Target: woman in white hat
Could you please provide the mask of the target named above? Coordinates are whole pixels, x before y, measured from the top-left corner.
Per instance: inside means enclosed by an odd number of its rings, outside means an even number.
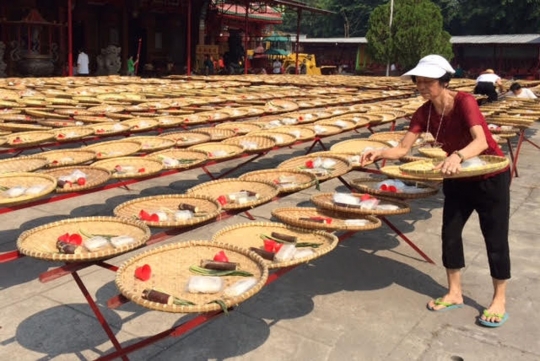
[[[478,213],[482,232],[487,249],[490,272],[493,282],[494,292],[491,304],[478,319],[480,324],[491,327],[499,327],[509,318],[505,308],[507,281],[510,277],[510,264],[508,240],[510,170],[507,168],[501,171],[483,176],[467,178],[444,179],[443,186],[444,200],[442,234],[442,260],[447,273],[448,293],[439,298],[430,301],[427,306],[430,311],[448,310],[463,307],[460,269],[465,266],[463,247],[462,231],[473,210]],[[383,159],[398,159],[407,154],[417,139],[424,132],[431,133],[435,143],[440,145],[449,156],[436,167],[444,174],[451,175],[461,172],[461,162],[482,154],[503,156],[502,152],[489,131],[485,120],[474,97],[467,93],[448,90],[448,84],[455,71],[444,57],[437,55],[428,55],[420,60],[416,67],[403,75],[403,79],[412,79],[423,98],[427,100],[413,115],[409,129],[397,147],[384,150],[375,150],[364,153],[362,163]]]

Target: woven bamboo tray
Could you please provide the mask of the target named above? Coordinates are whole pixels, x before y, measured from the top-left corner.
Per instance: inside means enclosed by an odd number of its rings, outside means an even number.
[[[340,176],[350,171],[352,168],[351,164],[344,158],[328,151],[329,152],[317,152],[302,156],[291,158],[279,164],[277,169],[290,169],[307,171],[314,174],[320,182],[321,181]],[[317,169],[307,168],[309,162],[312,162],[318,158],[325,159],[330,159],[336,163],[332,168],[325,171],[321,170],[319,173]]]
[[[371,121],[372,120],[363,113],[358,113],[360,114],[347,114],[345,119],[349,119],[356,123],[355,129],[360,128],[361,128],[369,125]]]
[[[103,123],[111,122],[115,122],[115,120],[111,118],[103,116],[84,116],[78,115],[73,117],[75,120],[80,121],[86,124]]]
[[[431,158],[438,159],[443,159],[447,157],[448,155],[442,148],[436,147],[420,147],[417,152],[424,156]]]
[[[1,146],[6,143],[7,143],[7,139],[3,137],[0,137],[0,146]]]
[[[373,209],[363,209],[359,207],[344,205],[336,205],[333,201],[333,193],[321,193],[312,196],[311,200],[317,208],[348,214],[358,214],[363,215],[367,214],[380,216],[405,214],[410,212],[410,209],[407,203],[398,200],[394,198],[389,198],[375,197],[380,200],[379,205],[397,205],[399,208],[395,210]],[[354,197],[360,198],[363,194],[351,193]]]
[[[94,113],[85,109],[86,108],[70,108],[60,109],[56,108],[55,107],[54,112],[59,114],[73,116],[77,115],[90,116],[94,115]]]
[[[48,161],[47,168],[51,168],[67,166],[82,164],[90,161],[94,159],[96,155],[95,151],[90,150],[76,149],[64,149],[60,150],[56,150],[39,153],[39,157],[45,157]]]
[[[139,132],[151,130],[156,128],[159,126],[159,122],[157,119],[147,118],[132,118],[123,121],[122,120],[120,124],[124,124],[130,127],[130,131],[133,132]]]
[[[48,160],[46,158],[37,156],[28,157],[26,156],[21,156],[12,158],[0,160],[0,174],[18,172],[31,172],[44,167],[48,164]]]
[[[80,185],[74,180],[71,185],[67,185],[64,187],[56,186],[56,193],[61,193],[78,192],[98,187],[106,183],[111,178],[111,174],[107,169],[89,166],[72,166],[68,167],[55,168],[41,171],[41,173],[49,175],[53,177],[57,180],[61,177],[69,177],[75,170],[82,172],[86,175],[86,180],[84,185]]]
[[[24,110],[26,114],[39,118],[58,119],[69,119],[69,117],[70,116],[61,114],[40,110],[25,108]]]
[[[166,138],[176,140],[176,146],[181,148],[199,144],[209,142],[211,137],[208,133],[197,132],[193,131],[189,132],[190,131],[184,131],[180,132],[165,133],[159,136]]]
[[[96,159],[105,159],[110,158],[127,156],[136,153],[140,151],[141,146],[140,142],[128,140],[119,140],[113,141],[101,142],[84,147],[83,149],[96,151]]]
[[[78,121],[65,119],[64,120],[54,119],[48,119],[42,118],[37,120],[37,123],[42,126],[55,128],[59,128],[72,127],[83,125],[84,123]]]
[[[212,239],[215,242],[231,244],[246,249],[252,247],[260,249],[264,249],[264,243],[260,235],[269,235],[273,232],[296,236],[299,243],[320,243],[319,247],[312,248],[313,252],[310,256],[281,262],[266,260],[263,261],[269,269],[274,269],[287,267],[311,261],[328,253],[334,249],[338,243],[338,238],[334,235],[327,232],[306,228],[300,228],[274,222],[248,222],[250,223],[239,224],[227,227],[215,233]]]
[[[40,144],[50,140],[54,139],[54,133],[46,131],[31,131],[27,132],[12,133],[4,137],[7,139],[7,144],[11,147],[16,148],[27,147]]]
[[[399,157],[399,161],[405,163],[421,160],[428,160],[431,158],[418,156],[407,155],[400,158]]]
[[[273,183],[278,187],[280,195],[281,194],[296,192],[310,187],[318,183],[317,177],[311,173],[299,170],[285,169],[268,169],[264,170],[254,171],[243,174],[238,178],[241,180],[260,180]],[[281,183],[280,181],[280,177],[286,177],[293,182]]]
[[[195,167],[200,165],[207,161],[208,157],[206,152],[197,150],[175,149],[168,149],[148,154],[147,156],[161,161],[163,165],[163,169],[187,169]]]
[[[300,107],[299,106],[296,102],[287,100],[279,99],[275,99],[268,101],[265,105],[265,112],[268,113],[274,113],[287,112],[296,110]]]
[[[243,147],[236,145],[220,143],[204,143],[189,147],[188,150],[197,150],[205,152],[207,155],[209,160],[224,160],[234,158],[243,153],[244,153]]]
[[[353,231],[365,231],[379,228],[382,224],[381,220],[376,217],[368,215],[354,217],[355,220],[366,220],[368,223],[364,225],[356,225],[345,222],[351,218],[344,214],[327,210],[318,209],[313,207],[284,207],[273,209],[271,212],[273,217],[277,218],[281,222],[294,226],[309,229],[315,229],[333,232],[342,230]]]
[[[380,169],[381,173],[391,178],[410,180],[427,181],[426,177],[411,175],[413,174],[406,174],[400,170],[400,165],[392,165],[390,166],[385,166]],[[441,176],[437,177],[429,178],[430,181],[442,181],[443,179]],[[406,164],[413,163],[411,162]],[[430,159],[426,159],[429,161]]]
[[[393,147],[400,142],[403,137],[406,133],[406,131],[395,131],[391,132],[381,132],[375,133],[369,136],[368,140],[374,140],[384,142]],[[420,136],[417,141],[413,145],[413,147],[421,146],[424,142]]]
[[[38,124],[16,123],[0,123],[0,129],[2,130],[15,132],[36,131],[47,131],[53,129],[50,127]]]
[[[94,129],[80,126],[79,127],[69,127],[54,129],[50,131],[55,135],[55,140],[59,142],[63,142],[77,140],[94,134]]]
[[[197,195],[208,196],[219,201],[219,199],[228,198],[228,195],[242,191],[248,191],[256,193],[258,198],[241,203],[227,201],[222,204],[222,209],[227,210],[242,209],[251,208],[271,201],[279,192],[278,188],[274,183],[257,180],[250,181],[235,179],[223,179],[221,180],[216,180],[203,183],[191,188],[186,191],[186,194],[193,194]]]
[[[221,118],[214,116],[213,116],[207,120],[212,121],[230,119],[235,119],[245,117],[249,114],[249,108],[243,107],[222,107],[219,112],[214,112],[218,114],[223,113],[224,113],[228,116]]]
[[[245,135],[233,137],[229,139],[224,140],[220,143],[226,144],[237,145],[243,148],[243,153],[259,153],[267,151],[272,149],[276,146],[276,142],[273,137],[266,136]]]
[[[316,136],[316,132],[311,128],[303,126],[282,126],[272,129],[274,131],[284,132],[292,135],[295,136],[296,140],[301,141],[306,141],[314,139]]]
[[[257,131],[249,133],[249,135],[257,136],[261,135],[264,136],[268,136],[274,139],[276,146],[280,147],[284,147],[293,144],[297,141],[297,138],[293,135],[289,133],[277,131],[278,130],[260,130],[262,131]]]
[[[141,220],[151,227],[172,227],[176,228],[192,226],[198,224],[214,219],[221,213],[221,205],[215,200],[206,196],[194,195],[184,195],[171,194],[139,198],[123,203],[116,207],[113,211],[116,216],[130,218],[135,218],[139,219],[139,213],[143,210],[151,214],[160,211],[164,212],[167,216],[167,220],[163,221],[153,221]],[[183,220],[174,220],[174,213],[181,202],[198,208],[197,212],[191,219]]]
[[[332,125],[310,124],[308,125],[303,125],[303,127],[309,128],[313,130],[315,133],[317,137],[325,137],[335,135],[340,133],[344,131],[338,126]]]
[[[43,197],[50,193],[52,193],[56,187],[56,180],[52,177],[48,175],[36,173],[8,173],[6,174],[0,174],[0,206],[7,207],[32,201]],[[25,192],[19,196],[15,197],[9,197],[7,190],[16,187],[23,187]],[[41,187],[44,189],[36,189],[37,192],[33,194],[27,194],[26,191],[31,187]]]
[[[369,116],[376,117],[377,120],[371,121],[370,120],[370,124],[374,125],[377,124],[382,124],[391,122],[396,120],[396,116],[394,113],[388,112],[371,111],[366,113]]]
[[[378,149],[379,148],[388,148],[388,144],[384,142],[365,139],[352,139],[339,142],[331,146],[330,151],[334,153],[338,153],[355,154],[361,155],[366,148]]]
[[[219,128],[213,127],[203,127],[199,128],[196,128],[196,131],[199,132],[205,133],[210,135],[210,140],[213,141],[220,141],[231,138],[236,136],[236,134],[234,130],[230,129]]]
[[[87,125],[87,127],[92,129],[95,135],[100,136],[105,135],[109,135],[125,133],[129,131],[130,127],[126,124],[121,123],[117,122],[103,123]]]
[[[111,172],[111,177],[115,179],[120,179],[143,178],[159,173],[163,168],[162,161],[148,157],[134,157],[123,157],[100,160],[92,164],[92,166],[103,168]],[[121,168],[127,168],[130,170],[121,170]]]
[[[130,114],[118,113],[108,113],[107,116],[115,121],[122,121],[132,119],[134,115]]]
[[[533,124],[535,119],[530,119],[525,117],[509,116],[490,116],[485,120],[489,123],[504,126],[502,125],[507,125],[516,127],[520,128],[529,127]]]
[[[419,189],[418,193],[404,192],[396,192],[384,191],[379,188],[376,188],[379,183],[389,179],[387,178],[379,177],[377,178],[374,177],[370,178],[360,178],[354,179],[349,182],[349,185],[359,192],[387,198],[395,198],[404,200],[426,198],[434,195],[438,193],[439,187],[433,184],[417,181],[403,181],[408,186],[413,186]]]
[[[226,309],[239,304],[256,294],[264,285],[268,277],[268,270],[261,257],[252,252],[231,244],[203,241],[187,241],[162,246],[145,252],[130,259],[123,264],[117,272],[115,282],[121,293],[133,302],[146,308],[173,313],[201,313],[221,310],[220,302]],[[213,294],[189,293],[186,288],[192,274],[189,270],[190,266],[199,265],[201,260],[212,259],[219,251],[224,251],[230,262],[238,263],[241,270],[249,272],[258,280],[253,287],[237,296],[226,296],[223,291]],[[143,292],[148,289],[155,289],[172,296],[177,300],[185,300],[194,304],[184,304],[180,302],[168,304],[145,300],[142,296]],[[145,265],[151,266],[151,279],[145,282],[138,279],[134,276],[136,269]],[[224,289],[243,279],[243,277],[223,276]]]
[[[136,141],[141,143],[141,152],[151,152],[158,151],[171,148],[176,145],[176,141],[167,138],[155,136],[137,136],[135,137],[131,137],[128,139]]]
[[[434,170],[433,168],[440,163],[440,160],[420,161],[403,164],[399,168],[403,173],[410,174],[419,177],[424,177],[429,180],[433,177],[440,178],[440,177],[447,178],[463,178],[483,175],[499,171],[505,168],[509,165],[509,160],[505,157],[484,155],[480,155],[479,158],[483,161],[487,163],[486,165],[479,167],[462,168],[459,174],[453,174],[449,175],[441,173],[441,170]]]
[[[75,218],[54,222],[31,229],[22,233],[17,240],[17,245],[19,252],[31,257],[51,261],[76,262],[84,262],[113,257],[139,247],[143,245],[150,237],[150,229],[142,222],[135,220],[113,217],[84,217],[82,218]],[[86,234],[97,235],[112,235],[117,236],[124,235],[133,237],[136,242],[117,248],[109,245],[93,252],[87,251],[84,247],[80,247],[80,253],[72,254],[68,254],[60,253],[56,247],[57,238],[66,233],[72,234],[81,232],[82,229]]]
[[[6,122],[28,123],[36,123],[39,118],[30,117],[29,115],[17,113],[14,114],[10,113],[6,113],[4,109],[3,109],[1,110],[0,111],[0,119],[5,121]]]
[[[182,124],[187,120],[184,116],[164,116],[160,114],[154,119],[158,122],[158,126],[162,128],[169,128],[176,127]],[[135,115],[135,112],[131,114]]]
[[[108,104],[104,105],[100,105],[87,108],[87,111],[97,114],[105,115],[111,113],[118,113],[124,111],[125,107],[116,105],[111,105]]]
[[[251,132],[260,131],[261,127],[256,123],[242,122],[224,122],[226,123],[217,124],[214,128],[221,129],[227,129],[232,130],[237,134],[241,135],[245,135]]]
[[[326,119],[315,122],[315,124],[322,125],[328,125],[338,127],[344,132],[344,131],[348,131],[353,129],[357,127],[356,122],[350,119],[340,117],[338,118],[334,118]]]

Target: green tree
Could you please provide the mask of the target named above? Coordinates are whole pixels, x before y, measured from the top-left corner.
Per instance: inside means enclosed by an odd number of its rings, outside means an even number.
[[[384,64],[390,62],[399,64],[406,69],[412,68],[423,56],[430,54],[439,54],[450,60],[453,56],[449,33],[443,30],[443,21],[440,8],[429,0],[399,0],[395,2],[392,27],[389,27],[390,7],[388,3],[378,6],[371,15],[369,21],[369,29],[367,33],[368,50],[375,61]]]

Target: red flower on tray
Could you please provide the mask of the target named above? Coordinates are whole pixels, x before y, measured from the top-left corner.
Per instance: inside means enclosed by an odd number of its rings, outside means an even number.
[[[266,251],[275,253],[279,251],[282,246],[282,244],[270,239],[265,239],[263,240],[264,244],[264,248]]]
[[[134,273],[136,278],[141,279],[139,280],[145,281],[149,280],[151,277],[151,273],[152,273],[150,265],[146,264],[144,264],[144,265],[137,268],[136,268]]]
[[[395,187],[396,186],[383,184],[380,186],[380,190],[383,191],[395,193],[397,193],[397,188]]]
[[[305,162],[305,167],[309,169],[313,169],[314,168],[314,164],[313,160],[309,160]]]
[[[152,214],[149,213],[143,210],[141,210],[138,216],[140,220],[152,222],[159,222],[159,215],[154,213]]]
[[[66,233],[60,236],[59,236],[57,240],[66,243],[73,244],[78,246],[82,244],[82,236],[77,233],[69,234],[70,233]]]
[[[217,253],[216,254],[213,258],[214,261],[221,262],[229,262],[229,260],[227,256],[223,250],[222,250]]]

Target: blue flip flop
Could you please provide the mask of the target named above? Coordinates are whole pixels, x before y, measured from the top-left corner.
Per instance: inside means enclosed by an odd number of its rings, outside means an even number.
[[[493,328],[502,326],[508,319],[509,317],[508,313],[501,314],[491,313],[489,313],[486,308],[483,312],[483,315],[488,318],[492,317],[496,317],[500,318],[500,322],[492,322],[485,320],[484,320],[480,317],[478,318],[478,322],[483,326],[487,327],[491,327]]]
[[[459,304],[451,303],[449,303],[442,301],[442,298],[438,298],[434,300],[435,307],[436,306],[444,306],[444,308],[438,309],[431,308],[428,303],[426,306],[428,310],[435,312],[445,311],[454,309],[461,308],[463,307],[463,303]]]

